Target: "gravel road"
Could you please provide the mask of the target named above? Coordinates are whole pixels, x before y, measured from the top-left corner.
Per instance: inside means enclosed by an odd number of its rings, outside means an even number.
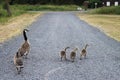
[[[13,57],[15,53],[20,46],[23,41],[23,36],[21,35],[14,37],[10,40],[9,40],[2,44],[0,44],[0,80],[120,80],[120,42],[115,41],[114,39],[110,38],[107,36],[101,31],[91,26],[77,17],[74,12],[47,12],[46,14],[41,17],[37,18],[39,19],[27,28],[31,31],[29,31],[27,35],[28,35],[29,41],[31,44],[31,50],[29,56],[28,54],[28,59],[24,59],[24,69],[23,69],[21,74],[19,76],[17,73],[14,65],[13,64]],[[60,61],[60,57],[59,55],[60,51],[66,47],[68,46],[71,48],[67,50],[67,61]],[[79,60],[80,56],[80,53],[81,49],[86,45],[84,44],[89,44],[89,46],[87,49],[88,53],[87,54],[87,58],[82,60]],[[80,49],[77,52],[77,56],[74,63],[72,63],[69,57],[70,53],[76,46]]]

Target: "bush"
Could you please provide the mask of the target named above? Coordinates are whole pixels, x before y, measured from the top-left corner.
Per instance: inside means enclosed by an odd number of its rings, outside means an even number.
[[[91,12],[90,10],[90,13],[97,14],[116,14],[120,15],[120,6],[113,6],[109,7],[104,7],[92,10]]]
[[[21,10],[28,11],[75,11],[77,8],[78,7],[80,6],[72,5],[16,5],[17,8]],[[15,5],[14,4],[14,6],[15,6]]]

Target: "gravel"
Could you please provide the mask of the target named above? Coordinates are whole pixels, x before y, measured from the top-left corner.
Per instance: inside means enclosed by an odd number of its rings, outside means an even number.
[[[77,12],[47,12],[46,14],[41,17],[37,18],[39,19],[27,28],[30,30],[27,34],[29,41],[31,44],[31,50],[29,56],[28,54],[28,59],[24,59],[24,68],[21,73],[22,74],[17,75],[16,69],[13,63],[13,57],[17,50],[23,42],[23,38],[22,34],[9,40],[2,44],[0,44],[0,80],[120,80],[120,43],[113,39],[105,35],[103,32],[81,20],[74,14]],[[60,51],[66,47],[68,46],[71,48],[67,50],[67,61],[60,61]],[[85,59],[79,60],[80,56],[80,52],[85,45],[85,44],[89,44],[90,45],[87,49],[87,58]],[[71,62],[70,57],[70,52],[76,47],[80,48],[77,52],[77,55],[74,63]]]

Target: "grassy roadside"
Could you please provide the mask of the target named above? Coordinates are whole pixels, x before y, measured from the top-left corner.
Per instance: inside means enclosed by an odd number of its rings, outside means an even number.
[[[2,4],[0,4],[0,24],[4,24],[4,23],[8,22],[8,20],[14,17],[18,16],[27,12],[28,11],[75,11],[78,9],[76,8],[80,6],[74,5],[26,5],[28,4],[24,5],[11,5],[10,7],[12,12],[12,16],[10,17],[7,16],[7,13],[5,9],[4,11]]]
[[[13,7],[16,7],[22,10],[27,11],[75,11],[78,9],[76,8],[80,6],[74,5],[13,5]]]
[[[40,13],[28,13],[28,11],[74,11],[80,6],[72,5],[60,5],[62,6],[56,5],[11,5],[10,7],[12,12],[12,16],[10,17],[7,16],[7,14],[6,10],[3,9],[2,4],[0,4],[0,43],[3,42],[8,39],[12,37],[13,36],[20,34],[23,29],[24,28],[29,25],[34,21],[35,21],[37,17],[41,15]]]
[[[5,24],[6,23],[11,19],[22,14],[26,13],[26,11],[22,9],[20,9],[15,6],[10,6],[10,8],[12,12],[12,16],[10,17],[9,18],[7,12],[4,8],[3,10],[2,4],[0,4],[0,24]]]
[[[19,16],[13,17],[8,20],[9,21],[4,24],[0,24],[0,43],[1,43],[12,37],[17,35],[21,33],[22,30],[33,22],[35,21],[38,16],[42,15],[42,13],[25,13]]]
[[[112,6],[108,7],[103,7],[94,9],[90,11],[89,12],[89,13],[96,14],[111,14],[120,15],[120,6]]]
[[[103,31],[109,36],[119,41],[120,41],[120,15],[102,15],[98,14],[100,15],[96,14],[92,15],[94,14],[78,14],[79,18],[89,23],[89,24],[94,26],[102,30]]]

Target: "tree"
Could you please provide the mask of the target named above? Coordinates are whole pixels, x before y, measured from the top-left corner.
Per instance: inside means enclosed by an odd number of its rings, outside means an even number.
[[[74,0],[74,4],[78,5],[82,5],[83,4],[85,0]]]
[[[84,1],[85,0],[10,0],[14,2],[14,3],[21,4],[49,4],[62,5],[71,4],[82,5]]]
[[[5,2],[3,8],[7,11],[8,15],[8,16],[12,16],[12,15],[9,4],[9,0],[5,0]]]
[[[84,9],[87,10],[88,8],[89,1],[84,1],[83,6],[84,4]]]
[[[100,0],[89,0],[90,3],[100,3],[102,1]]]
[[[90,6],[92,8],[96,7],[95,6],[95,3],[97,3],[99,7],[100,3],[101,5],[101,0],[89,0]]]

